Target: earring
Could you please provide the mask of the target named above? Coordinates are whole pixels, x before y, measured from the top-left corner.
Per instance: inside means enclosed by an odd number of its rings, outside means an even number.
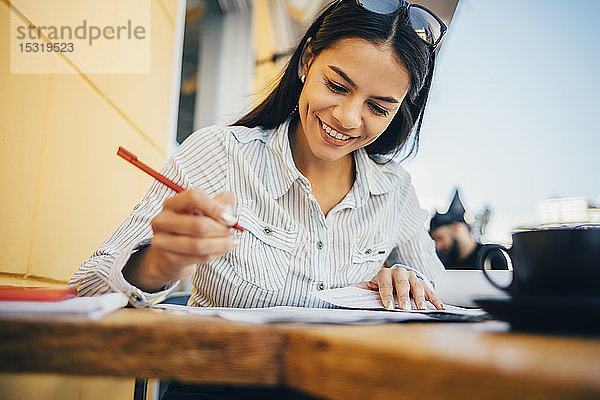
[[[306,78],[306,75],[304,74],[302,75],[301,75],[300,79],[302,83],[304,83]]]
[[[293,116],[298,110],[298,104],[297,102],[295,106],[290,113],[290,116]]]

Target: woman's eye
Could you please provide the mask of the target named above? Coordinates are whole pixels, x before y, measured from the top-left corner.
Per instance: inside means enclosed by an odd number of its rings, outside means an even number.
[[[374,103],[369,103],[369,106],[373,112],[377,115],[382,116],[387,116],[389,113],[389,111],[379,106]]]
[[[326,80],[326,84],[327,86],[332,92],[340,94],[347,93],[347,89],[344,87],[336,84],[329,80]]]
[[[343,86],[339,85],[328,79],[325,79],[325,83],[328,88],[333,92],[337,94],[344,94],[348,93],[348,89]],[[379,116],[388,116],[389,111],[383,108],[375,103],[369,103],[369,106],[373,113]]]

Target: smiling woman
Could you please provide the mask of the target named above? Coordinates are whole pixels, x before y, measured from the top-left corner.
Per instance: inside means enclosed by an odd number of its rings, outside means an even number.
[[[407,97],[401,96],[403,100],[399,108],[378,140],[366,147],[368,155],[396,155],[401,151],[407,156],[417,150],[418,138],[423,114],[431,82],[435,54],[433,50],[445,32],[446,27],[435,15],[425,8],[394,0],[386,1],[334,1],[310,26],[294,52],[277,86],[261,104],[234,124],[250,127],[259,126],[268,129],[274,128],[286,120],[290,113],[297,110],[302,86],[299,78],[303,75],[299,68],[305,68],[309,60],[336,46],[337,42],[346,38],[361,39],[382,50],[387,47],[390,51],[379,60],[377,54],[371,55],[371,64],[362,64],[359,75],[365,75],[366,70],[383,85],[388,87],[399,82],[388,81],[377,76],[377,71],[368,69],[375,65],[385,64],[391,61],[393,65],[398,63],[403,71],[399,75],[408,74],[409,82]],[[337,62],[348,62],[354,58],[355,54],[345,54],[345,59],[338,59]],[[413,143],[405,147],[414,126]],[[331,84],[330,89],[339,91],[345,88]],[[370,19],[364,20],[365,12],[369,13]],[[388,13],[391,8],[394,12]]]
[[[304,307],[332,307],[314,295],[315,291],[352,285],[379,291],[384,306],[394,308],[394,293],[401,309],[411,309],[410,297],[418,309],[425,309],[428,301],[438,308],[444,308],[432,288],[436,277],[443,269],[424,224],[428,214],[420,208],[408,173],[390,157],[415,150],[431,79],[435,46],[446,28],[429,10],[396,0],[389,0],[386,10],[379,8],[386,1],[333,1],[311,25],[294,52],[277,86],[263,102],[231,126],[212,126],[191,134],[161,172],[186,190],[174,195],[156,183],[128,218],[70,280],[77,287],[82,295],[116,290],[127,294],[135,306],[145,306],[162,299],[177,280],[191,275],[193,285],[190,306],[245,307],[299,306]],[[244,232],[229,230],[224,217],[234,205]],[[234,396],[230,391],[208,390],[216,398]],[[177,398],[175,384],[167,399]],[[283,397],[282,393],[271,393],[272,398]]]
[[[300,120],[293,137],[304,137],[313,155],[318,159],[331,162],[344,158],[350,158],[351,152],[371,144],[383,134],[391,122],[410,87],[410,79],[405,67],[396,57],[392,48],[387,45],[374,45],[365,40],[354,38],[347,38],[339,41],[332,47],[321,52],[318,57],[312,54],[310,44],[306,46],[301,69],[306,81],[299,100],[299,114]]]
[[[305,80],[298,107],[299,122],[290,133],[290,144],[296,167],[311,182],[312,192],[325,215],[346,196],[354,182],[355,170],[352,153],[376,141],[385,131],[393,119],[410,87],[410,79],[405,67],[397,58],[389,44],[375,45],[366,40],[355,38],[344,38],[315,57],[308,42],[305,47],[300,72]],[[371,71],[367,75],[362,71]]]

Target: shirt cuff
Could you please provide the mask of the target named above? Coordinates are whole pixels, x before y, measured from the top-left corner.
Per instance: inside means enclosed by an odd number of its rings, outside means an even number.
[[[172,282],[162,287],[160,291],[153,293],[146,292],[129,283],[124,277],[122,271],[127,262],[133,254],[150,245],[151,239],[147,239],[136,245],[124,250],[115,260],[111,270],[108,282],[113,291],[122,293],[127,296],[130,304],[137,308],[149,307],[154,304],[159,303],[165,299],[171,293],[175,290],[176,286],[179,281]]]
[[[432,290],[435,291],[435,285],[434,281],[430,279],[421,272],[417,270],[414,268],[404,265],[405,264],[396,263],[390,267],[390,269],[403,268],[409,271],[410,271],[414,272],[417,277],[424,281],[427,286]]]

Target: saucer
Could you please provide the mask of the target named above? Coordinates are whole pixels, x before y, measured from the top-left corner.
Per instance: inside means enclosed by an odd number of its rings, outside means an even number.
[[[487,298],[475,298],[474,302],[498,320],[509,322],[513,330],[528,331],[562,333],[589,334],[595,335],[600,334],[600,296],[529,296],[527,297]]]

